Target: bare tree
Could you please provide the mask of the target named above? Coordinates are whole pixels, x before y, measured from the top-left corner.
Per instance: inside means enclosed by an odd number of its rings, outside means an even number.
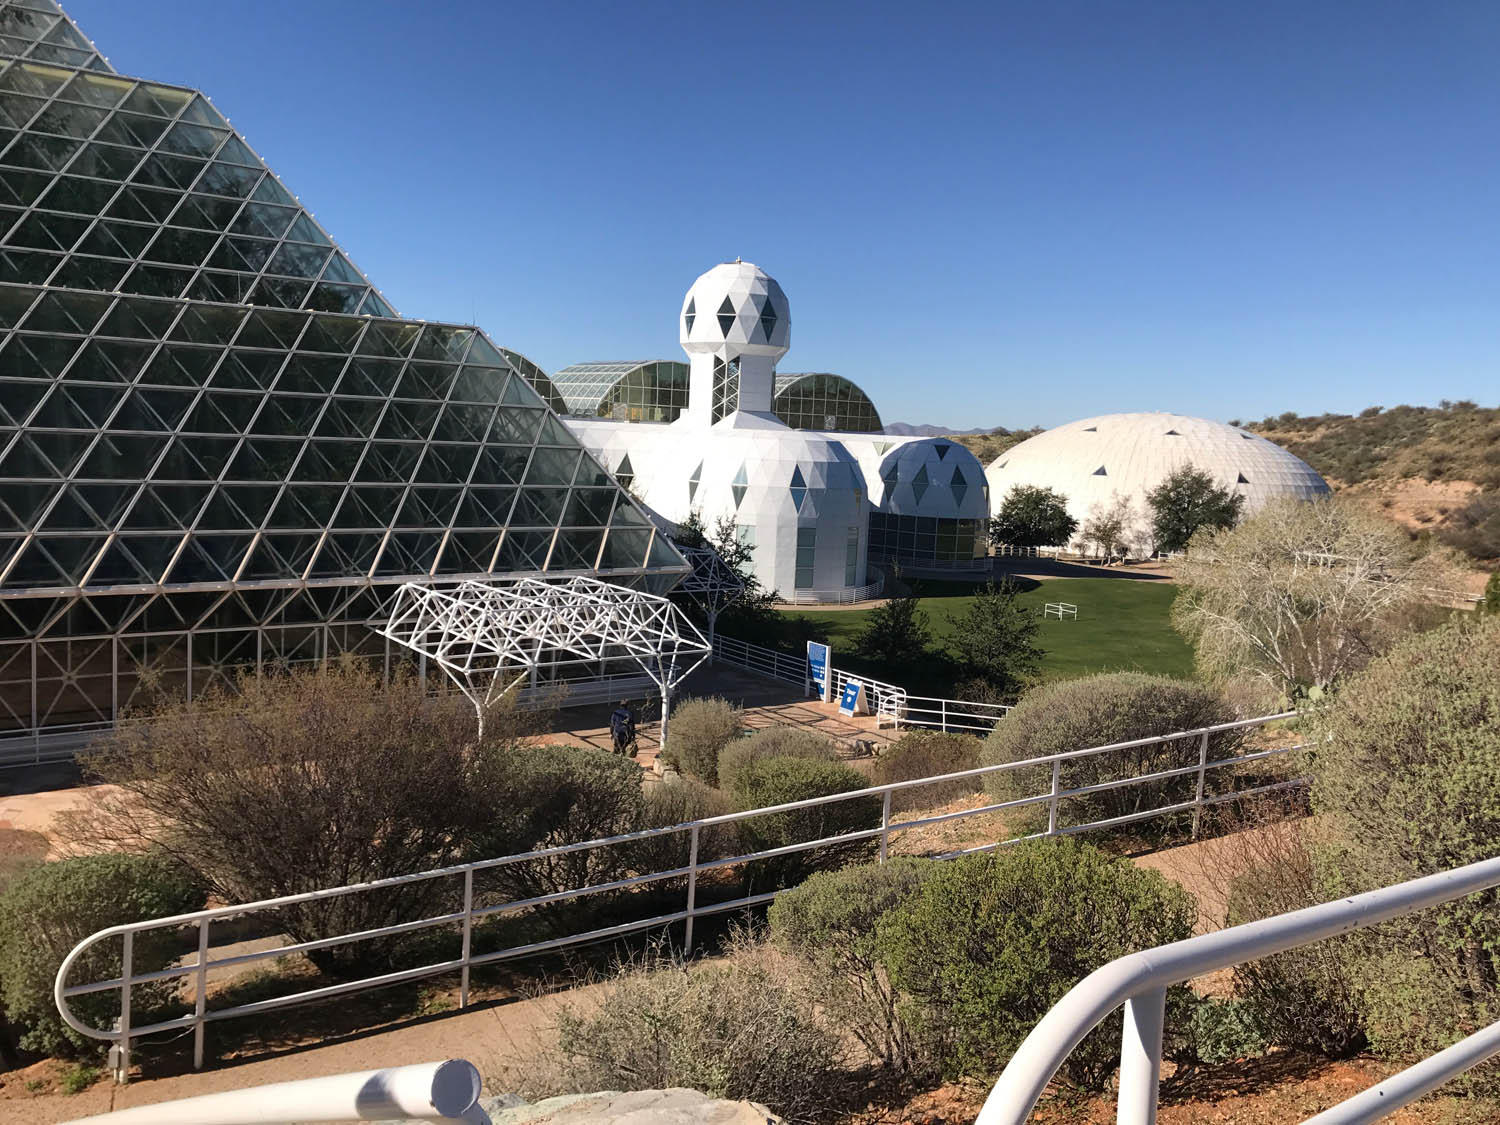
[[[1248,674],[1289,698],[1309,689],[1322,690],[1384,649],[1394,634],[1411,629],[1438,590],[1453,587],[1455,563],[1447,553],[1413,542],[1399,527],[1353,504],[1330,497],[1310,502],[1276,500],[1232,530],[1206,529],[1193,538],[1191,550],[1177,571],[1181,588],[1173,610],[1174,625],[1196,644],[1199,669],[1219,679]]]
[[[1129,497],[1116,493],[1107,505],[1096,505],[1090,512],[1084,524],[1082,534],[1085,540],[1094,544],[1101,555],[1107,560],[1124,556],[1130,547],[1137,520],[1137,515]]]

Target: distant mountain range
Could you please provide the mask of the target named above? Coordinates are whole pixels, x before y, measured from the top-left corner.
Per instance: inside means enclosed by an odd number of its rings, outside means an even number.
[[[989,433],[993,427],[981,427],[964,430],[959,430],[938,425],[897,422],[884,425],[884,433],[897,436],[916,436],[929,437],[953,435],[973,435]]]

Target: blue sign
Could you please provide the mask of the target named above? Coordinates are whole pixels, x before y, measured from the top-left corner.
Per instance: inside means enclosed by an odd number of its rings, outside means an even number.
[[[818,698],[825,702],[829,700],[829,687],[828,670],[830,659],[830,650],[828,645],[816,642],[808,641],[807,646],[808,678],[817,691]]]
[[[851,680],[845,682],[840,699],[840,711],[843,715],[852,717],[855,713],[858,706],[862,684],[857,681]]]

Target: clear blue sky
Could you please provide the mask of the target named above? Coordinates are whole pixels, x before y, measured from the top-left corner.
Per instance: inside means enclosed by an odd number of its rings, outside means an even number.
[[[1481,2],[1282,2],[734,3],[279,0],[65,0],[66,7],[120,71],[203,88],[405,315],[473,322],[550,370],[578,361],[679,356],[675,315],[691,279],[714,263],[743,255],[780,279],[793,305],[793,345],[782,369],[840,371],[868,389],[887,420],[1021,427],[1120,409],[1169,409],[1223,419],[1469,398],[1494,405],[1500,387],[1500,4]]]

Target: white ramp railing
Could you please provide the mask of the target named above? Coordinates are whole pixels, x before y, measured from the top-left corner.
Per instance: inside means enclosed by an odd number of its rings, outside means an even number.
[[[446,1061],[335,1075],[230,1091],[126,1109],[75,1120],[64,1125],[272,1125],[295,1122],[381,1121],[401,1118],[431,1121],[461,1121],[474,1125],[490,1125],[491,1119],[477,1104],[481,1088],[479,1071],[467,1060]]]
[[[1101,967],[1075,986],[1046,1014],[1018,1048],[984,1104],[976,1125],[1023,1125],[1055,1073],[1084,1037],[1120,1006],[1124,1007],[1117,1118],[1120,1125],[1151,1125],[1155,1123],[1166,994],[1169,987],[1218,970],[1299,947],[1499,886],[1500,857],[1392,886],[1128,955]],[[1307,1120],[1307,1125],[1362,1125],[1386,1116],[1500,1051],[1499,1021],[1364,1092]]]
[[[472,969],[539,953],[593,944],[682,924],[686,949],[693,949],[696,919],[769,904],[781,891],[754,893],[731,877],[761,860],[865,842],[880,860],[887,858],[892,840],[917,828],[1028,808],[1046,808],[1046,829],[1026,836],[994,823],[979,843],[934,857],[942,859],[993,850],[1025,838],[1068,835],[1178,814],[1190,815],[1195,835],[1201,812],[1220,803],[1305,786],[1307,778],[1269,778],[1243,768],[1300,750],[1295,739],[1261,749],[1243,745],[1239,733],[1294,716],[1289,712],[884,785],[377,880],[108,927],[82,940],[64,959],[54,980],[54,998],[63,1021],[83,1035],[119,1045],[127,1072],[132,1041],[143,1036],[191,1030],[195,1067],[203,1066],[207,1024],[444,975],[458,977],[460,1010],[469,1006]],[[424,930],[446,931],[452,941],[430,947],[435,961],[218,1008],[208,1006],[209,973]],[[449,891],[433,896],[432,914],[381,926],[247,951],[214,929],[215,924],[258,916],[261,931],[277,932],[276,911],[354,896],[378,895],[398,886],[444,880]],[[682,866],[637,868],[617,879],[508,901],[486,888],[499,868],[614,848],[628,849],[652,840],[651,855],[686,855]],[[868,802],[870,827],[740,854],[717,856],[700,847],[725,829],[753,819],[847,801]],[[484,926],[563,902],[647,890],[633,919],[603,926],[581,911],[574,927],[554,937],[481,950],[475,940]],[[1028,795],[902,820],[895,795],[929,786],[969,783],[977,792],[988,775],[1012,771],[1035,780]],[[132,1005],[133,991],[143,984],[191,980],[192,1011],[146,1024]],[[1123,790],[1177,779],[1181,786],[1146,789],[1138,811],[1070,824],[1064,814],[1081,798],[1107,790]],[[134,959],[136,934],[173,931],[196,948],[196,955],[168,968],[142,968]],[[120,996],[120,1019],[107,1028],[85,1022],[69,1003],[75,997],[110,992]],[[1119,755],[1120,765],[1095,770],[1105,779],[1072,789],[1063,787],[1063,766],[1070,761]],[[1175,744],[1175,767],[1142,773],[1133,750]],[[88,966],[87,953],[119,950],[118,975],[108,976],[109,956],[98,956],[91,979],[73,981],[75,966]],[[699,888],[712,875],[731,897],[713,900]],[[1228,779],[1210,788],[1209,777]],[[291,977],[288,988],[307,983]]]

